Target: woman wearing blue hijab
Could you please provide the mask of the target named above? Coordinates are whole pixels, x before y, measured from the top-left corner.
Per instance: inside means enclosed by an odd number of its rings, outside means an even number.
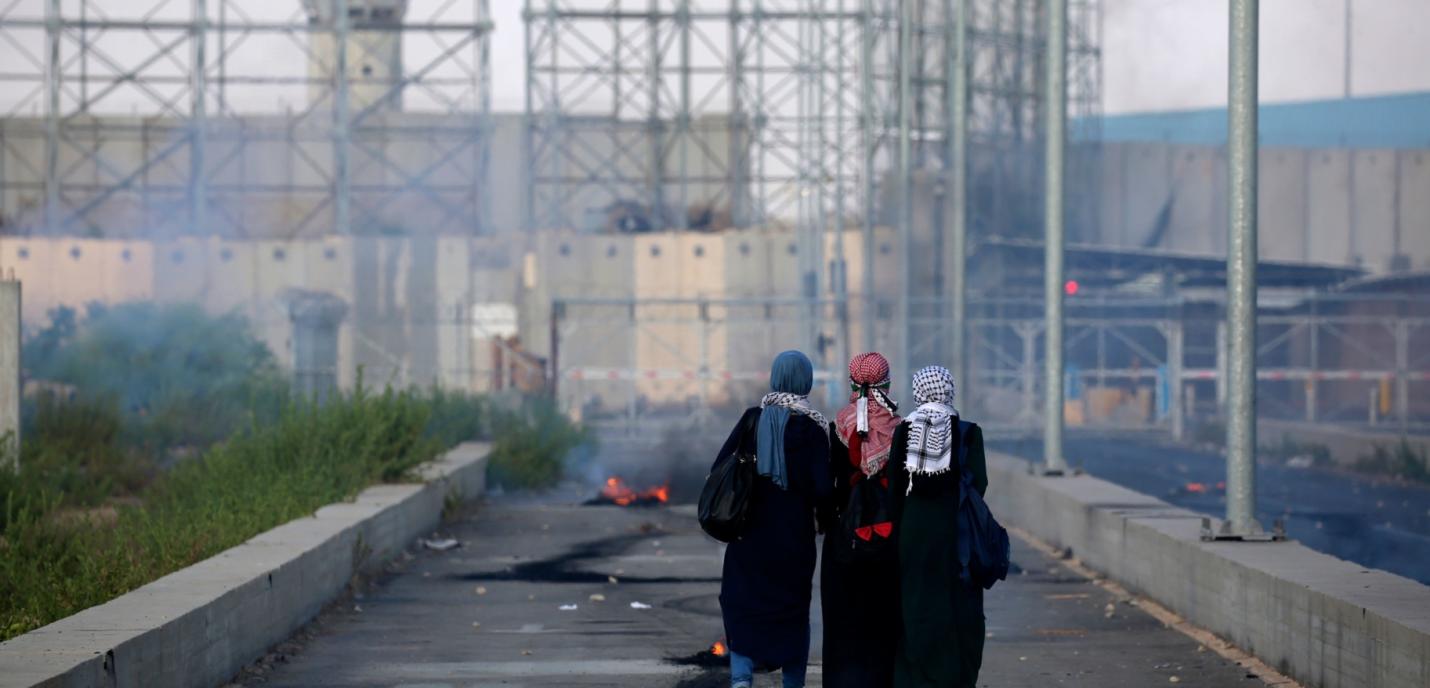
[[[726,548],[720,597],[727,643],[730,651],[732,688],[751,688],[755,665],[781,668],[784,688],[803,688],[810,640],[809,611],[816,556],[816,514],[826,513],[832,485],[828,465],[828,422],[807,402],[813,379],[813,367],[808,357],[797,351],[785,351],[775,358],[771,372],[770,391],[758,406],[747,410],[717,457],[716,464],[736,450],[742,429],[751,428],[756,452],[758,478],[755,485],[752,512],[746,534]]]

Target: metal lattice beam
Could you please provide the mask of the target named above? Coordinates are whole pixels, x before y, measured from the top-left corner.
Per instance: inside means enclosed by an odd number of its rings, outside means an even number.
[[[39,174],[0,176],[0,207],[19,231],[56,234],[277,236],[398,230],[469,234],[489,225],[486,172],[490,157],[490,1],[322,0],[263,6],[232,0],[147,0],[143,2],[20,0],[0,5],[0,45],[19,58],[0,70],[0,87],[7,90],[0,147],[9,163]],[[292,53],[298,64],[274,68],[270,55]],[[403,50],[403,43],[416,40],[422,50]]]

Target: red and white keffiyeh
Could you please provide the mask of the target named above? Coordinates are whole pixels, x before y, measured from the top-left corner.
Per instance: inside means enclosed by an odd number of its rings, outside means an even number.
[[[841,441],[851,449],[850,461],[868,477],[878,473],[888,461],[894,431],[901,421],[896,403],[887,396],[890,385],[890,366],[886,358],[879,353],[862,353],[851,360],[849,366],[851,389],[850,403],[836,415],[836,432]]]

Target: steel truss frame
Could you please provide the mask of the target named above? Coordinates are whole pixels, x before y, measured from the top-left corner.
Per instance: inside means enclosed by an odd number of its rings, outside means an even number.
[[[793,224],[799,235],[800,296],[810,302],[801,314],[803,347],[819,344],[816,300],[836,300],[841,359],[851,350],[847,275],[842,231],[826,257],[826,232],[838,227],[863,226],[864,303],[873,303],[874,226],[889,222],[898,226],[902,246],[909,247],[914,176],[934,182],[938,199],[957,182],[970,190],[966,225],[977,235],[1041,235],[1041,155],[1045,0],[527,0],[525,10],[527,53],[527,225],[529,230],[593,225],[584,214],[625,201],[645,210],[653,229],[688,229],[691,205],[727,208],[734,226]],[[1075,189],[1073,228],[1096,221],[1098,194],[1092,193],[1101,95],[1100,0],[1069,0],[1068,96],[1074,146],[1068,178],[1089,186]],[[959,150],[955,118],[960,74],[964,75],[969,141]],[[938,273],[952,286],[958,249],[946,249]],[[895,331],[908,332],[908,299],[896,300]],[[958,60],[958,13],[965,15],[964,60]],[[909,276],[910,257],[903,251],[889,269]],[[872,337],[875,312],[864,309],[862,330]],[[967,158],[967,182],[955,170],[955,155]],[[903,337],[890,350],[898,359],[908,341]],[[954,355],[952,338],[941,345]]]
[[[852,190],[859,171],[855,150],[862,103],[857,91],[859,26],[863,15],[854,10],[857,0],[527,0],[525,10],[527,57],[528,228],[582,227],[586,211],[621,201],[637,202],[662,227],[688,228],[692,204],[728,209],[732,224],[740,227],[811,214],[813,199],[841,199],[834,189]]]
[[[93,0],[15,0],[0,6],[0,39],[22,59],[0,73],[0,84],[21,94],[0,116],[0,148],[23,174],[0,172],[0,200],[42,197],[37,213],[8,207],[28,232],[105,234],[114,228],[115,208],[140,209],[135,234],[252,236],[244,208],[256,199],[299,206],[291,226],[263,229],[267,237],[381,231],[393,222],[387,209],[418,204],[430,209],[424,231],[471,233],[489,225],[486,171],[489,159],[490,72],[488,0],[454,0],[432,4],[422,15],[388,23],[366,18],[367,0],[326,0],[338,10],[330,22],[312,21],[300,2],[271,11],[236,0],[147,0],[118,6]],[[403,69],[371,103],[354,103],[349,93],[356,87],[374,88],[374,80],[351,76],[346,66],[375,50],[373,37],[395,31],[399,42],[419,37],[437,50]],[[275,46],[295,51],[341,78],[268,72],[252,65]],[[243,170],[263,163],[266,146],[291,153],[279,180],[254,180]],[[336,47],[330,63],[309,44],[316,35],[331,35]],[[277,95],[302,103],[301,108],[260,106],[255,99]],[[399,112],[393,105],[406,95],[424,102],[419,111]],[[35,141],[43,141],[43,156],[31,156]]]
[[[902,167],[895,148],[901,124],[902,23],[909,22],[911,168],[947,169],[954,18],[960,0],[527,0],[525,5],[529,171],[528,228],[581,227],[583,211],[621,200],[635,201],[676,229],[687,225],[684,208],[693,203],[727,204],[735,226],[864,214],[873,210],[877,175]],[[1010,220],[1038,202],[1039,157],[1044,0],[965,0],[969,3],[970,133],[996,172],[980,182],[995,190],[985,205],[974,204],[975,224],[999,234],[1018,224]],[[1100,106],[1100,0],[1069,0],[1069,112],[1074,140],[1097,141]],[[856,197],[860,207],[841,212],[832,205]],[[712,116],[720,126],[700,127],[696,123]],[[803,201],[824,191],[824,202]],[[693,187],[710,187],[702,197]]]

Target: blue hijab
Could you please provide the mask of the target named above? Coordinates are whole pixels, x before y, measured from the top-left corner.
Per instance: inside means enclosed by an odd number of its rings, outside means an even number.
[[[784,435],[791,412],[787,407],[776,405],[767,405],[762,409],[757,428],[757,470],[760,475],[767,476],[782,489],[786,489],[788,484],[786,466]],[[770,385],[773,392],[804,396],[809,394],[813,380],[813,366],[809,358],[799,351],[789,350],[781,353],[774,359],[771,370]]]

